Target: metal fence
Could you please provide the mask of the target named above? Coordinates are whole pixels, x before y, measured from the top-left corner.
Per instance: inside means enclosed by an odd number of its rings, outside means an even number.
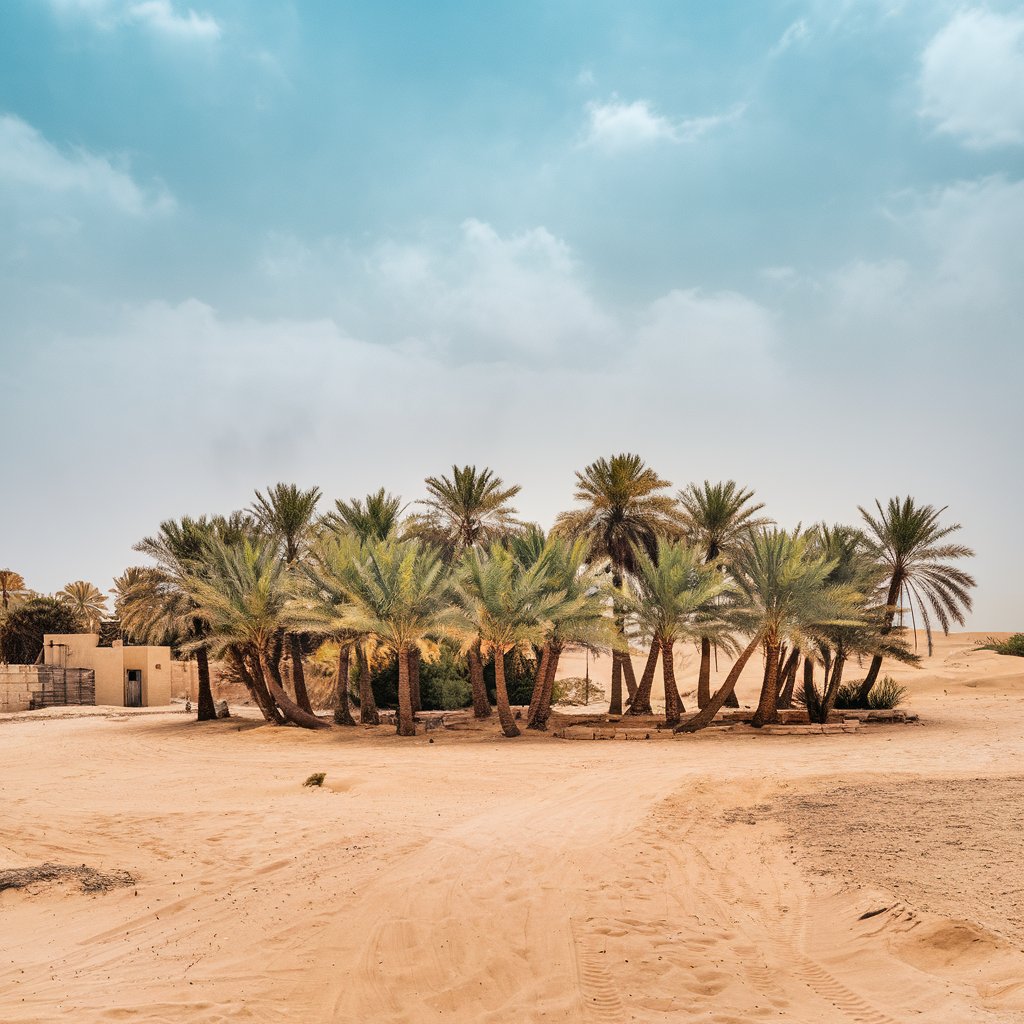
[[[92,669],[66,668],[58,666],[38,666],[39,689],[33,691],[31,707],[34,709],[47,707],[67,705],[95,705],[95,673]]]

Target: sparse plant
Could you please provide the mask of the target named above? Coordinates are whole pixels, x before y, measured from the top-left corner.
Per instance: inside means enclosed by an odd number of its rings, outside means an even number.
[[[1024,633],[1017,633],[1001,641],[989,636],[984,643],[979,646],[978,650],[989,650],[999,654],[1006,655],[1024,657]]]
[[[315,772],[308,777],[303,784],[304,787],[321,787],[326,777],[326,772]]]

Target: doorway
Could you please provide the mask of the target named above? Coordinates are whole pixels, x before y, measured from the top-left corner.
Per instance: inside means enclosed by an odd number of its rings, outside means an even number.
[[[142,670],[127,670],[126,674],[125,691],[125,707],[142,707]]]

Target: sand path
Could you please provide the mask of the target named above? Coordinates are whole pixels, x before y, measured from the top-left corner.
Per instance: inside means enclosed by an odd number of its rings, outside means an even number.
[[[178,716],[21,722],[0,726],[1,859],[5,866],[52,860],[131,870],[139,886],[93,897],[59,888],[0,894],[0,1020],[7,1022],[221,1022],[622,1021],[950,1022],[1024,1022],[1024,958],[1011,913],[1000,930],[999,907],[1021,896],[1013,830],[993,825],[995,808],[1018,796],[1024,740],[1016,719],[1016,682],[988,687],[969,658],[962,679],[939,677],[914,700],[928,724],[817,738],[711,735],[664,743],[585,743],[448,735],[403,742],[386,733],[318,736],[227,721],[199,730]],[[901,828],[919,843],[932,843],[946,790],[966,799],[959,818],[971,842],[936,850],[891,846]],[[936,856],[962,881],[958,889],[934,884]],[[973,901],[969,879],[982,863],[989,866],[984,897]],[[303,790],[300,782],[314,769],[328,772],[323,791]],[[879,799],[885,801],[885,829],[862,827]]]

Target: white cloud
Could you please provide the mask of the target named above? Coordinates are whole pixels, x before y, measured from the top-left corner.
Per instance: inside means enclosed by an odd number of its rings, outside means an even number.
[[[810,29],[806,19],[801,18],[789,25],[778,41],[769,53],[769,57],[777,57],[792,47],[805,41],[810,36]]]
[[[46,140],[38,130],[14,115],[0,115],[0,182],[45,193],[66,194],[90,198],[129,214],[140,215],[164,212],[174,207],[174,201],[164,190],[145,190],[126,172],[114,166],[109,159],[79,148],[65,153]]]
[[[222,34],[221,26],[212,15],[198,12],[190,8],[181,9],[170,0],[49,0],[51,6],[58,14],[84,17],[99,29],[108,31],[123,25],[138,25],[162,37],[184,40],[215,40]]]
[[[697,141],[713,129],[740,117],[745,109],[740,105],[723,114],[677,120],[673,120],[655,112],[647,100],[627,102],[614,98],[606,103],[591,102],[587,107],[588,119],[583,143],[614,152],[621,151],[661,141],[676,143]]]
[[[930,41],[922,56],[920,82],[922,97],[921,114],[935,122],[938,131],[956,137],[969,147],[979,149],[1024,143],[1024,16],[999,14],[981,9],[960,11]]]

